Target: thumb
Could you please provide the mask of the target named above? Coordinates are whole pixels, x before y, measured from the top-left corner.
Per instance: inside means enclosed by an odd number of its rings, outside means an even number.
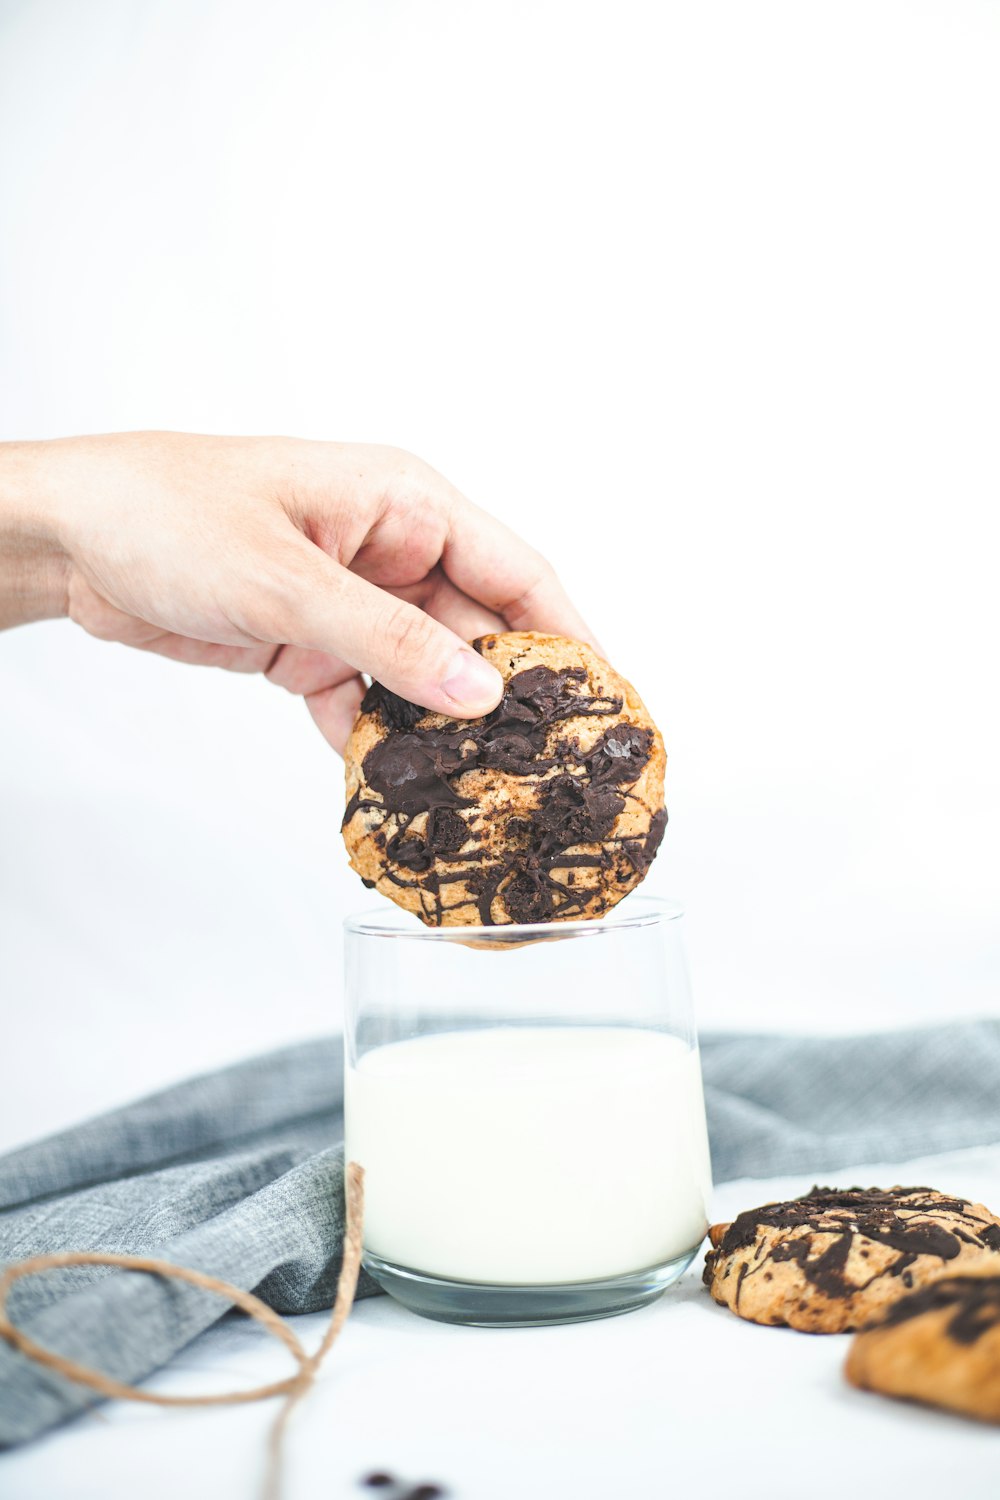
[[[389,594],[349,571],[307,542],[307,577],[287,601],[285,630],[277,632],[283,644],[296,644],[335,656],[373,677],[397,694],[431,710],[457,717],[479,717],[497,706],[503,692],[502,675],[453,632],[420,609]]]

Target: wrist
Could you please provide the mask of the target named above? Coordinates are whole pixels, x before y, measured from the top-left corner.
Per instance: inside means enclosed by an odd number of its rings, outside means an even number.
[[[69,559],[59,537],[48,458],[51,445],[43,442],[0,443],[0,628],[65,615]]]

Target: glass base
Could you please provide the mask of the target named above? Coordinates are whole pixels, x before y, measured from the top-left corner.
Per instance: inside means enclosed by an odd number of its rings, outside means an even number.
[[[620,1315],[637,1309],[655,1300],[689,1268],[700,1246],[696,1246],[675,1259],[643,1270],[605,1279],[565,1284],[513,1285],[472,1283],[441,1278],[391,1263],[368,1251],[363,1254],[363,1266],[387,1293],[416,1314],[438,1321],[482,1327],[526,1327],[572,1323]]]

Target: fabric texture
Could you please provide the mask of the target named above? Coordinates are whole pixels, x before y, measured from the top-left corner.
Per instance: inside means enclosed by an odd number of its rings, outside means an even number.
[[[329,1308],[340,1268],[344,1225],[342,1041],[326,1037],[197,1078],[0,1158],[0,1266],[43,1251],[90,1250],[152,1255],[214,1275],[256,1293],[282,1314]],[[701,1041],[715,1179],[825,1173],[857,1163],[924,1155],[1000,1140],[1000,1021],[980,1021],[912,1031],[835,1039],[768,1035],[709,1035]],[[228,1310],[224,1301],[208,1292],[150,1275],[92,1266],[30,1277],[13,1286],[10,1314],[35,1340],[132,1383],[143,1379]],[[93,1394],[43,1370],[0,1341],[0,1447],[25,1442],[95,1403]],[[357,1296],[372,1296],[380,1289],[363,1273]]]

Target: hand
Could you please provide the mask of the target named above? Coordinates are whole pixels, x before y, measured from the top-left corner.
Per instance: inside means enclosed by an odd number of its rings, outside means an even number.
[[[242,439],[162,433],[139,433],[0,447],[0,529],[7,567],[0,577],[0,625],[65,614],[91,634],[188,662],[259,673],[303,698],[331,745],[342,750],[364,692],[363,671],[416,703],[458,717],[480,716],[499,702],[502,678],[464,643],[493,629],[537,629],[594,641],[545,559],[500,523],[476,507],[420,459],[394,448],[270,438]]]

